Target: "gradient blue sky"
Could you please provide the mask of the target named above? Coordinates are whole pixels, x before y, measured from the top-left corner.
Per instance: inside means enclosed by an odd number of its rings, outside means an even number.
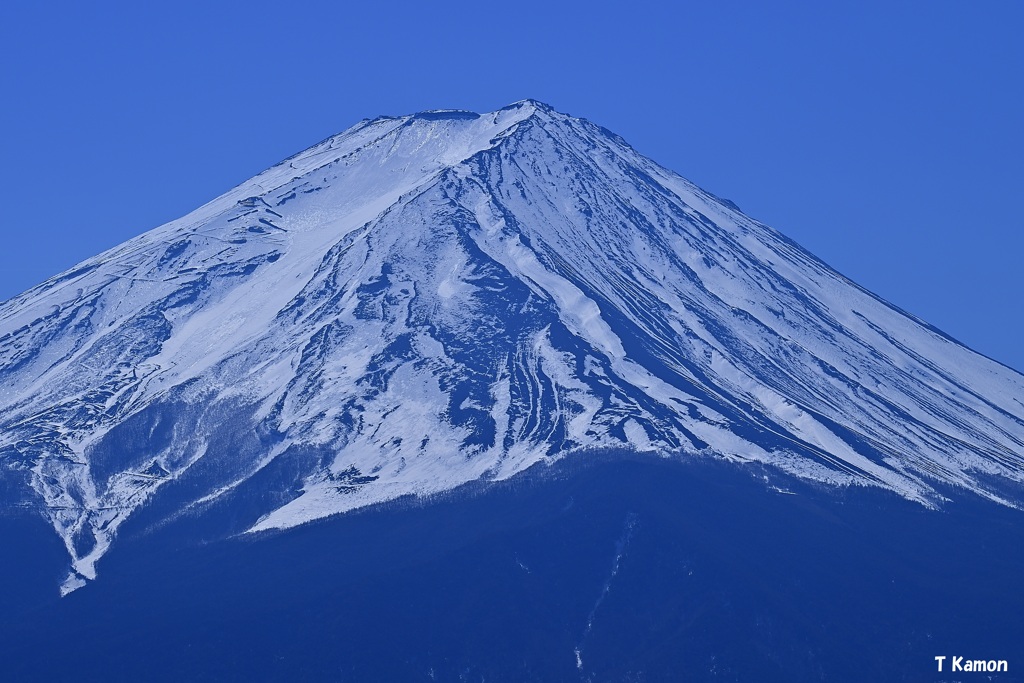
[[[493,109],[530,96],[613,129],[641,151],[787,234],[850,278],[989,356],[1024,371],[1021,257],[1024,221],[1019,207],[1024,181],[1024,3],[1012,2],[561,2],[338,3],[196,2],[165,3],[6,3],[0,10],[0,159],[0,180],[5,196],[0,217],[0,299],[7,298],[90,256],[193,209],[261,170],[363,118],[438,108]]]

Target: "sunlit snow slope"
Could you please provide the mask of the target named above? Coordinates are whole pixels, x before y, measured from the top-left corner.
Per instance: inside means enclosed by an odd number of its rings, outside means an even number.
[[[528,100],[490,114],[444,111],[366,121],[279,164],[191,214],[136,238],[0,305],[0,477],[18,497],[5,503],[39,508],[65,541],[74,562],[65,591],[89,579],[125,519],[145,508],[164,519],[209,507],[245,489],[256,509],[244,526],[255,529],[285,527],[402,495],[435,493],[481,478],[505,478],[535,464],[585,447],[626,446],[677,456],[698,452],[773,463],[792,473],[835,484],[875,484],[932,505],[938,481],[1017,505],[1024,470],[1024,376],[971,351],[850,282],[779,234],[637,153],[615,134]]]

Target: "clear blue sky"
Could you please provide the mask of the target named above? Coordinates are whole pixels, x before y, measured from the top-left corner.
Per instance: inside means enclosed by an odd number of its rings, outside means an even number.
[[[1021,258],[1024,230],[1024,3],[1002,0],[983,2],[615,2],[283,3],[279,2],[71,3],[6,3],[0,8],[1,188],[0,299],[5,299],[110,246],[186,213],[264,168],[366,117],[448,107],[485,111],[530,96],[613,129],[641,151],[790,236],[852,279],[991,357],[1024,371]]]

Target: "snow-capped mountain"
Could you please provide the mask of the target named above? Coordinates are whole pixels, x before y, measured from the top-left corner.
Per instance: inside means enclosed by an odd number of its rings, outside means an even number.
[[[588,449],[625,446],[677,458],[699,453],[771,464],[797,476],[838,485],[880,486],[930,506],[942,500],[936,485],[951,485],[1018,506],[1024,469],[1024,376],[972,351],[855,285],[778,233],[643,156],[606,129],[526,100],[489,114],[445,110],[363,121],[257,176],[190,214],[93,258],[0,306],[0,485],[18,494],[14,504],[41,509],[74,559],[65,592],[91,579],[124,520],[147,511],[154,523],[240,499],[239,530],[281,528],[410,494],[432,494],[482,479],[502,479],[561,456],[586,457]]]

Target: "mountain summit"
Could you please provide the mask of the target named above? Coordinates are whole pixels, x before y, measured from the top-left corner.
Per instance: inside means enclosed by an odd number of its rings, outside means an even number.
[[[403,496],[433,494],[479,480],[505,479],[536,464],[622,446],[676,458],[700,453],[768,464],[809,480],[880,487],[932,506],[957,486],[1009,505],[1020,505],[1024,468],[1024,376],[978,354],[852,283],[778,233],[638,153],[608,130],[528,100],[488,114],[446,110],[367,120],[273,167],[177,221],[143,234],[0,305],[0,485],[9,503],[40,510],[63,540],[73,561],[64,592],[96,576],[96,565],[128,518],[146,518],[148,525],[229,506],[236,531],[281,528]]]

